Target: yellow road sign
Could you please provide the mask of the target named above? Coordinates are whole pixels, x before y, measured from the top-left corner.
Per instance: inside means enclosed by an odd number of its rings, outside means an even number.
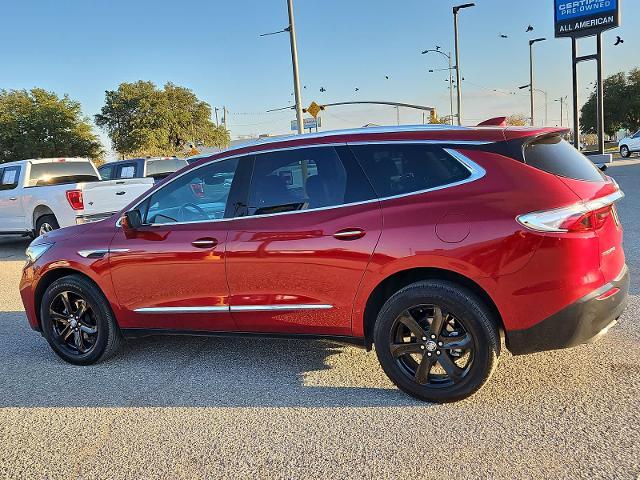
[[[311,114],[315,119],[321,110],[321,107],[314,101],[313,100],[307,109],[306,109],[309,114]]]

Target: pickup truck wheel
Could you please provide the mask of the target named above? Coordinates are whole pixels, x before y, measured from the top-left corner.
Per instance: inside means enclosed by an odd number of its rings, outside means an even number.
[[[56,218],[54,215],[45,215],[40,217],[37,221],[35,230],[36,236],[40,236],[46,233],[60,228]]]
[[[435,280],[413,283],[396,293],[383,305],[376,322],[374,332],[375,349],[382,368],[391,380],[402,390],[419,399],[437,403],[458,401],[473,394],[488,380],[497,364],[499,348],[499,336],[491,311],[473,293],[451,282]]]
[[[122,338],[113,313],[106,298],[93,283],[78,275],[70,275],[54,281],[46,290],[42,298],[41,307],[42,332],[54,352],[64,360],[75,365],[88,365],[104,360],[114,354],[119,348]]]
[[[630,157],[630,153],[631,155],[629,148],[625,145],[624,145],[620,147],[620,153],[623,158],[627,158]]]

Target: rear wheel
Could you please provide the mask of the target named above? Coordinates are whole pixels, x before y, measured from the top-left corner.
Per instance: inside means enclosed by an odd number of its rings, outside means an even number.
[[[43,235],[46,233],[60,228],[57,220],[55,216],[51,214],[42,216],[38,219],[36,223],[35,233],[35,237]]]
[[[624,145],[620,147],[620,153],[623,158],[627,158],[630,157],[631,153],[629,149],[626,145]]]
[[[108,358],[118,350],[121,342],[121,335],[108,302],[100,290],[93,283],[80,276],[72,275],[55,280],[45,291],[41,304],[42,331],[50,346],[61,358],[70,363],[81,365],[88,365]]]
[[[497,363],[499,348],[499,335],[490,311],[473,293],[451,282],[433,280],[415,283],[404,288],[395,294],[385,303],[378,316],[374,332],[374,339],[377,355],[384,371],[400,389],[419,399],[434,402],[450,402],[460,400],[473,394],[489,379]]]

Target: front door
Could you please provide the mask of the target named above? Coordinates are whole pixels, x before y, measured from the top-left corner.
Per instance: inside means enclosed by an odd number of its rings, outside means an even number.
[[[381,233],[382,221],[380,209],[371,186],[346,147],[327,146],[284,150],[256,155],[245,216],[231,220],[226,253],[231,312],[239,330],[247,332],[330,335],[350,335],[352,308],[357,289]]]
[[[133,232],[120,230],[112,240],[110,258],[113,283],[122,311],[117,314],[122,328],[146,328],[179,330],[231,331],[236,328],[228,308],[229,293],[225,275],[225,250],[228,222],[224,221],[227,205],[233,197],[237,176],[238,158],[213,162],[187,172],[155,191],[137,207],[144,224]]]

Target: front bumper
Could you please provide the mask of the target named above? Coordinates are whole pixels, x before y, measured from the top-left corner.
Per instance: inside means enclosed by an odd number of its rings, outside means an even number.
[[[628,269],[626,265],[620,275],[613,281],[596,290],[541,322],[529,328],[522,330],[514,330],[506,332],[506,346],[513,355],[519,355],[571,347],[595,340],[604,334],[620,316],[626,307],[630,282]]]

